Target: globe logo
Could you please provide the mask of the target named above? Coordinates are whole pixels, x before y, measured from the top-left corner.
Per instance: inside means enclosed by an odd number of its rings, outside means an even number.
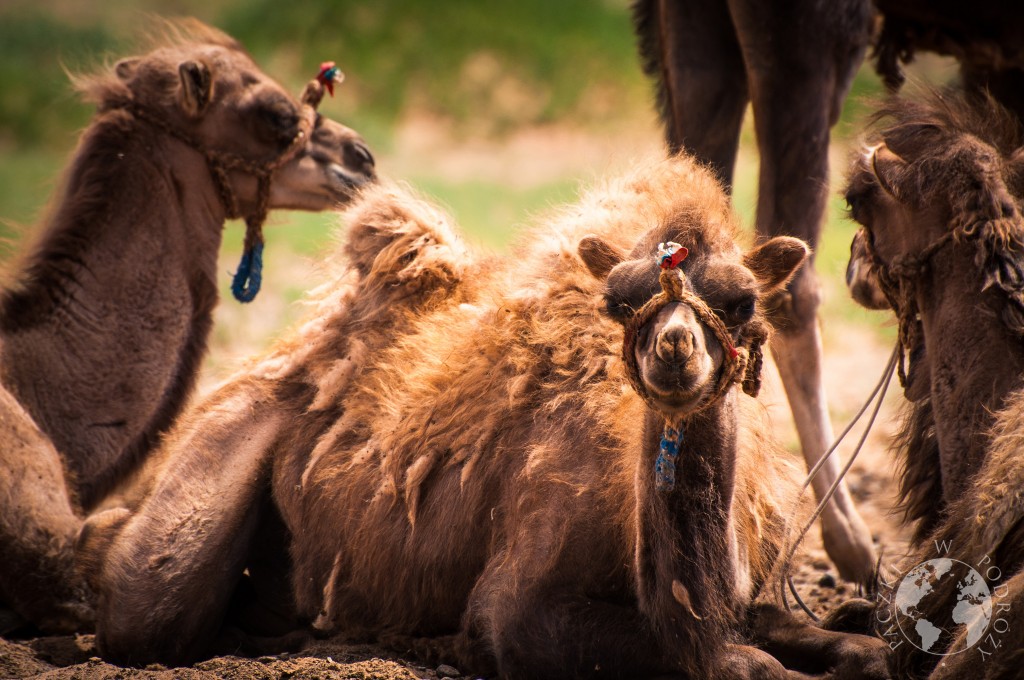
[[[992,593],[982,575],[968,564],[955,559],[937,558],[919,564],[902,579],[896,593],[894,603],[899,615],[897,622],[904,636],[911,644],[925,652],[938,655],[950,655],[966,651],[981,640],[990,623],[993,609]],[[960,626],[964,627],[965,635],[956,638]]]

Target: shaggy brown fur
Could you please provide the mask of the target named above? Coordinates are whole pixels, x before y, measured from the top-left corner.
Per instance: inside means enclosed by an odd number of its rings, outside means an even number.
[[[847,194],[854,218],[865,226],[865,237],[884,277],[894,262],[904,270],[889,297],[898,316],[906,318],[908,306],[921,315],[906,338],[912,338],[907,390],[914,403],[903,437],[904,468],[901,481],[908,516],[918,519],[917,552],[907,560],[907,570],[935,557],[952,557],[977,568],[997,593],[997,601],[1015,610],[1024,606],[1024,587],[1019,573],[1024,564],[1024,507],[1019,498],[1024,476],[1019,454],[1022,419],[1022,290],[1024,286],[1024,220],[1020,211],[1022,159],[1018,123],[989,100],[960,98],[948,93],[934,93],[922,102],[895,101],[880,114],[884,123],[880,145],[856,162]],[[977,651],[946,658],[931,677],[1016,677],[1020,670],[1009,638],[996,647],[986,638],[978,646],[995,659],[979,667]],[[919,605],[922,618],[943,623],[957,601],[957,579],[950,579]],[[902,676],[930,672],[938,659],[894,638],[896,671]],[[956,228],[962,234],[923,263],[909,259]],[[952,623],[939,644],[962,642],[966,631]],[[1020,617],[997,606],[993,618],[1019,623]],[[892,629],[883,626],[882,635],[892,635]],[[925,541],[923,533],[935,526]],[[895,621],[883,611],[884,621]]]
[[[201,151],[182,142],[186,136],[207,147],[262,162],[280,155],[298,134],[301,116],[312,116],[262,72],[233,39],[195,21],[172,25],[171,37],[144,56],[121,61],[108,72],[79,79],[79,87],[98,104],[98,113],[82,137],[54,206],[0,296],[0,381],[19,406],[4,409],[0,442],[0,534],[3,553],[39,554],[34,562],[0,565],[0,597],[35,622],[53,628],[37,612],[62,606],[63,583],[78,583],[67,569],[76,514],[88,510],[147,453],[177,415],[193,386],[208,335],[216,299],[216,261],[227,208]],[[353,187],[373,178],[372,162],[355,132],[321,117],[302,149],[275,174],[268,206],[322,211],[351,196]],[[255,179],[242,172],[231,172],[227,182],[244,215],[258,204]],[[29,454],[48,459],[46,473],[33,484],[16,482]],[[31,571],[42,587],[22,587],[19,575]],[[49,495],[65,487],[69,500],[55,504]],[[43,555],[56,555],[57,563],[45,569]],[[54,533],[60,526],[60,541],[36,539]],[[57,628],[75,628],[81,613]],[[26,440],[22,434],[37,429],[42,432]]]
[[[769,441],[762,408],[735,390],[696,415],[665,406],[688,422],[674,491],[655,493],[653,467],[664,418],[631,391],[622,369],[622,328],[611,319],[658,280],[650,248],[669,237],[693,246],[685,267],[688,286],[718,309],[736,337],[759,311],[756,299],[784,284],[807,252],[794,239],[770,242],[744,256],[734,243],[736,222],[717,183],[688,159],[677,159],[634,174],[590,194],[505,259],[467,254],[431,210],[383,189],[370,192],[353,216],[346,272],[323,290],[310,323],[185,418],[167,442],[165,469],[136,510],[114,510],[83,533],[82,556],[102,600],[96,641],[105,656],[132,663],[187,659],[201,652],[204,630],[223,613],[222,601],[196,607],[199,591],[227,592],[239,577],[251,539],[242,508],[261,504],[256,486],[239,487],[206,461],[214,450],[256,474],[288,529],[296,613],[322,633],[378,638],[455,657],[465,667],[509,677],[630,677],[683,672],[695,678],[718,672],[783,677],[782,666],[758,650],[736,644],[746,607],[771,570],[794,494],[790,471]],[[708,390],[724,356],[716,338],[699,324],[673,320],[685,307],[676,303],[652,321],[638,350],[685,327],[706,374],[687,389]],[[224,437],[244,438],[238,449],[221,450]],[[279,429],[273,441],[264,437],[265,426]]]

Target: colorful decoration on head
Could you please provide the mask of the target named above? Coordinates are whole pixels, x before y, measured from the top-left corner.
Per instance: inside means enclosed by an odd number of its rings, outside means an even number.
[[[658,247],[657,258],[659,265],[661,269],[675,269],[687,257],[689,252],[687,248],[677,243],[671,241],[666,243],[659,243]]]
[[[345,76],[338,68],[333,60],[332,61],[322,62],[316,80],[324,86],[332,97],[334,96],[334,85],[343,82]]]

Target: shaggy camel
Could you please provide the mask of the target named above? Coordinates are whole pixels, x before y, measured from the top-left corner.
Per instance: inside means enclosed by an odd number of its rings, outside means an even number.
[[[851,266],[850,282],[860,282],[857,299],[878,306],[864,280],[872,271],[879,289],[899,320],[900,374],[910,406],[898,452],[902,458],[901,487],[906,518],[916,522],[915,549],[873,613],[876,629],[894,649],[892,667],[898,677],[964,678],[1015,678],[1020,676],[1020,635],[1024,628],[1024,510],[1019,491],[1024,487],[1024,464],[1020,456],[1020,438],[1024,428],[1024,357],[1020,351],[1024,328],[1024,219],[1020,210],[1024,191],[1024,136],[1018,119],[989,99],[935,93],[922,102],[895,100],[879,114],[886,123],[876,144],[856,161],[846,194],[854,218],[863,225],[853,252],[863,260]],[[920,580],[930,587],[919,601],[908,601],[902,585]],[[929,560],[949,558],[964,563],[948,568],[949,579],[927,572],[937,566]],[[966,583],[975,590],[973,597],[960,592]]]
[[[72,572],[72,553],[81,520],[149,452],[180,411],[191,390],[205,349],[217,297],[216,262],[225,219],[246,216],[250,238],[261,244],[259,228],[269,208],[325,210],[349,199],[355,188],[373,178],[373,160],[356,133],[315,113],[324,84],[312,81],[299,103],[259,70],[235,40],[195,21],[170,26],[167,41],[144,56],[119,61],[111,71],[78,80],[79,88],[98,105],[98,113],[83,134],[54,207],[0,296],[0,550],[0,600],[45,631],[74,630],[88,624],[91,614],[80,578]],[[254,268],[245,287],[253,293],[260,273]]]
[[[874,42],[877,70],[891,89],[899,88],[904,79],[900,64],[913,60],[915,51],[931,51],[957,58],[965,86],[974,92],[988,91],[1024,119],[1024,17],[1016,0],[984,0],[968,3],[945,0],[792,0],[782,3],[753,0],[635,0],[634,13],[646,73],[656,78],[658,101],[671,151],[685,149],[713,167],[727,185],[731,184],[742,121],[748,102],[752,104],[760,161],[756,231],[763,238],[781,234],[797,236],[815,248],[819,240],[827,196],[829,135],[871,38],[873,17],[881,28]],[[803,269],[788,287],[791,295],[778,310],[786,321],[771,345],[789,400],[808,467],[818,460],[833,438],[821,376],[821,344],[816,315],[820,295],[812,266]],[[865,583],[871,580],[875,564],[871,539],[843,484],[821,518],[825,548],[845,578]],[[813,482],[819,498],[838,475],[838,464],[829,462]]]
[[[161,469],[138,506],[110,510],[90,518],[80,541],[81,562],[100,598],[96,644],[104,656],[121,663],[180,662],[199,656],[222,619],[232,589],[246,567],[257,591],[279,585],[283,576],[260,522],[283,523],[296,617],[323,634],[380,639],[505,678],[578,677],[787,677],[783,666],[760,650],[740,643],[748,607],[772,568],[795,497],[791,469],[769,440],[763,408],[733,386],[755,393],[767,327],[760,300],[785,285],[808,254],[800,240],[778,237],[744,253],[735,245],[736,221],[716,179],[689,159],[678,158],[644,169],[591,194],[508,259],[468,254],[433,210],[384,188],[372,189],[352,214],[345,272],[322,290],[310,322],[184,417],[168,438]],[[818,631],[831,654],[819,670],[834,666],[837,649],[856,659],[850,667],[877,670],[879,642]],[[774,622],[782,613],[764,610],[755,619]]]

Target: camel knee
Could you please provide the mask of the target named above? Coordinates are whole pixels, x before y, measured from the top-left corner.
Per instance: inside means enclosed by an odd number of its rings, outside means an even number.
[[[810,263],[806,263],[784,290],[765,302],[771,324],[784,335],[800,334],[817,324],[817,313],[821,303],[821,293],[819,280]]]
[[[718,665],[721,669],[720,677],[738,680],[784,680],[789,677],[788,671],[780,662],[765,652],[751,646],[739,645],[728,645],[725,650]]]
[[[100,576],[109,548],[130,516],[131,512],[124,508],[117,508],[97,513],[87,518],[79,532],[75,546],[75,555],[77,570],[93,590],[101,590]]]

